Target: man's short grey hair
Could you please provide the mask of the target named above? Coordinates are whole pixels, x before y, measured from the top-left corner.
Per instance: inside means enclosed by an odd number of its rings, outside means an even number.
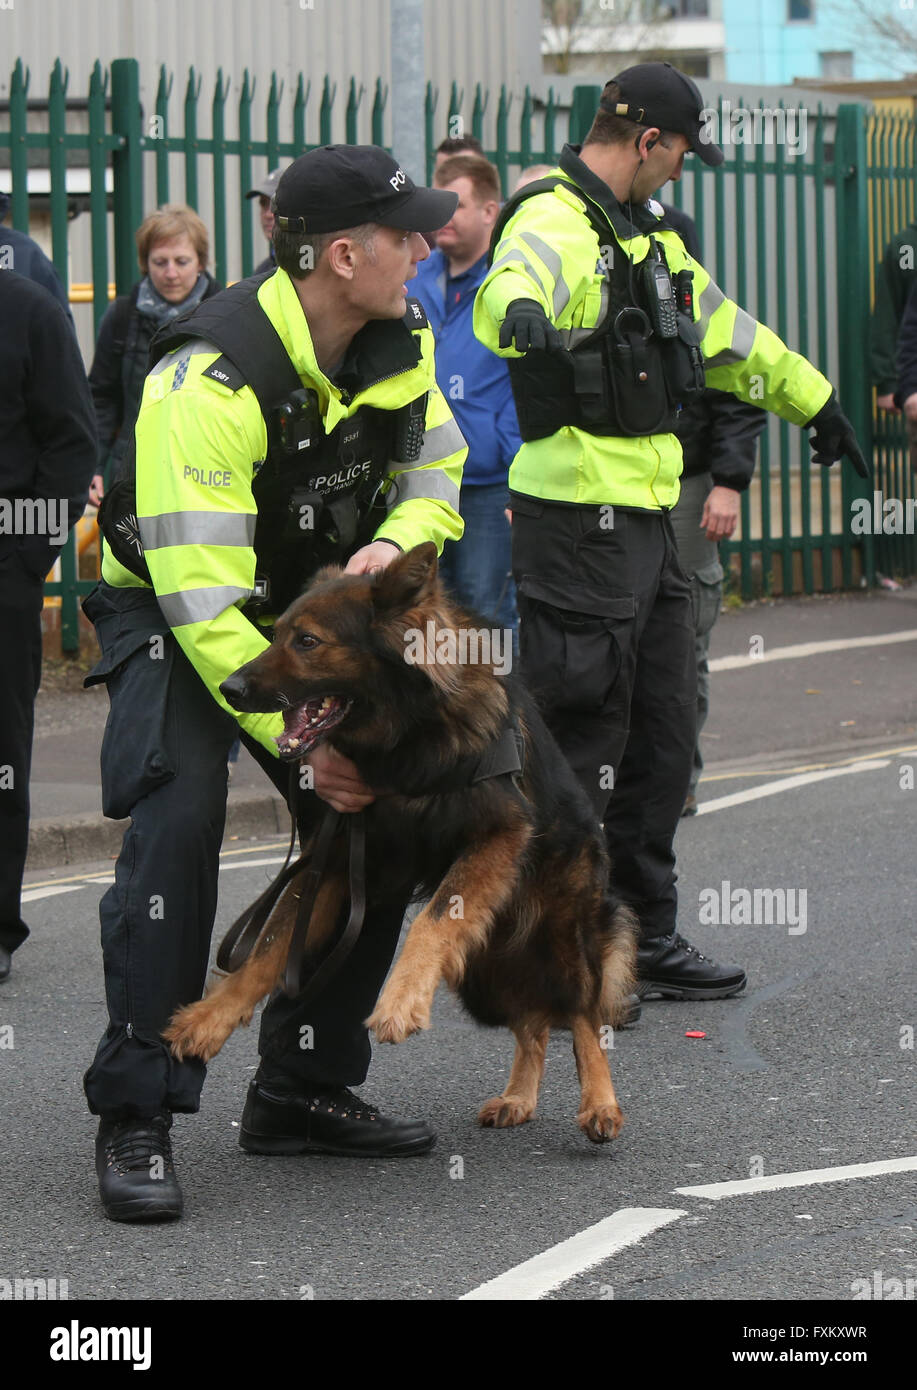
[[[325,251],[337,238],[348,237],[357,242],[372,260],[374,241],[379,224],[369,223],[333,231],[312,234],[282,230],[275,224],[272,237],[277,265],[288,273],[293,280],[305,280],[318,266]],[[272,199],[272,209],[276,210]]]

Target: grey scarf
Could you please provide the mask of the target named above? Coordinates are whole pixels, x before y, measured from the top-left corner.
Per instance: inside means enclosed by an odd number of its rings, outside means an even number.
[[[201,271],[193,288],[187,297],[179,303],[171,303],[158,293],[148,275],[144,277],[139,287],[136,305],[137,310],[140,315],[153,321],[157,328],[171,321],[181,313],[199,304],[203,298],[209,283],[208,276]]]

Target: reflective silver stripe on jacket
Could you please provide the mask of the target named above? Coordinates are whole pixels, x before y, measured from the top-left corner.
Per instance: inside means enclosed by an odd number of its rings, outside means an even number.
[[[747,360],[752,351],[758,322],[740,307],[737,311],[730,347],[722,350],[705,361],[705,369],[709,371],[718,366]]]
[[[236,512],[181,511],[139,518],[140,535],[145,550],[153,550],[171,546],[200,544],[251,548],[254,542],[256,515]]]
[[[699,297],[699,304],[700,314],[696,325],[702,339],[706,334],[710,319],[714,313],[727,298],[714,281],[710,280]]]
[[[416,466],[443,461],[457,452],[466,448],[466,442],[455,419],[452,417],[440,424],[425,430],[422,448]]]
[[[407,500],[418,498],[439,500],[448,503],[457,513],[459,509],[459,488],[443,469],[429,468],[420,469],[414,468],[393,475],[393,484],[385,494],[388,511]]]
[[[493,263],[492,271],[496,271],[506,265],[517,262],[523,265],[537,285],[541,285],[542,279],[533,263],[519,250],[514,248],[506,253]],[[555,318],[569,301],[570,293],[564,281],[555,281],[552,302]],[[529,243],[541,240],[529,234],[524,234]],[[532,249],[542,258],[542,251],[533,245]],[[560,260],[553,251],[549,253],[556,258],[559,268]],[[540,244],[545,247],[545,251],[551,251],[544,242]]]
[[[526,231],[519,231],[519,238],[529,246],[543,262],[554,279],[554,288],[552,305],[555,321],[560,315],[570,299],[570,293],[563,276],[561,259],[558,253],[552,248],[537,234]]]
[[[192,589],[168,594],[157,594],[157,600],[170,628],[214,619],[240,599],[248,599],[251,595],[251,589],[225,585]]]

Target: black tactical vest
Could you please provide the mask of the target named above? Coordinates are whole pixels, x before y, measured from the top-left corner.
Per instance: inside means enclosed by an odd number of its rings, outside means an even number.
[[[550,176],[524,186],[504,204],[491,239],[490,262],[507,223],[525,199],[564,185],[586,204],[586,215],[597,234],[606,279],[607,311],[595,331],[577,330],[578,338],[567,352],[530,351],[507,361],[522,440],[526,442],[551,436],[564,426],[571,425],[601,436],[642,436],[673,431],[679,407],[700,397],[704,389],[704,367],[699,334],[691,313],[691,271],[684,271],[671,280],[662,244],[650,235],[650,253],[645,262],[635,266],[616,239],[611,226],[581,188],[564,178]],[[671,304],[660,308],[655,277],[664,275],[672,291]]]
[[[255,591],[245,610],[250,616],[282,613],[321,565],[343,562],[358,548],[369,543],[387,511],[379,487],[392,462],[413,463],[421,454],[427,393],[395,412],[364,406],[326,435],[316,390],[304,387],[276,331],[256,299],[264,275],[243,280],[165,326],[154,338],[150,353],[151,368],[167,353],[196,338],[211,343],[222,353],[203,373],[235,391],[248,384],[256,395],[265,420],[268,445],[265,459],[256,467],[251,489],[258,508],[254,541],[256,560]],[[418,363],[421,355],[411,331],[427,324],[419,302],[410,298],[403,321],[372,321],[353,339],[364,373],[377,380]],[[98,524],[117,560],[150,583],[136,519],[135,450],[132,445],[120,482],[104,497]]]

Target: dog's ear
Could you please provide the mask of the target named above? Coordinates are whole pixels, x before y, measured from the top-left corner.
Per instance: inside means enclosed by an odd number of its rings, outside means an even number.
[[[438,568],[436,545],[431,542],[425,542],[398,556],[385,568],[375,581],[372,591],[373,607],[379,615],[391,615],[405,612],[430,599],[436,591]]]

